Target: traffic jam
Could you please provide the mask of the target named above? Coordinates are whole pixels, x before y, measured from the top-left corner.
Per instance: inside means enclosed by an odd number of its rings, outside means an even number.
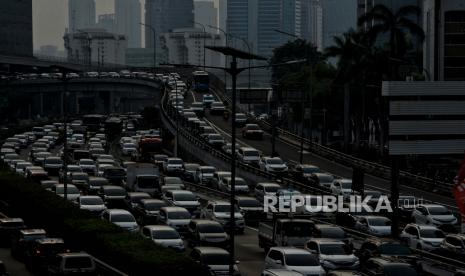
[[[323,170],[316,164],[304,164],[292,163],[281,157],[264,155],[262,150],[249,145],[249,141],[262,141],[267,134],[255,121],[268,119],[265,113],[251,119],[251,114],[237,113],[234,121],[241,139],[237,142],[235,155],[238,163],[273,176],[274,179],[261,182],[238,176],[232,179],[231,172],[204,162],[208,159],[172,151],[174,141],[166,141],[165,129],[161,125],[157,128],[145,128],[141,114],[85,115],[65,123],[57,122],[35,127],[28,132],[20,133],[6,139],[0,149],[1,162],[13,173],[19,175],[100,218],[164,247],[189,256],[205,268],[205,275],[229,275],[231,234],[235,236],[237,246],[248,241],[255,253],[246,259],[240,250],[236,249],[234,275],[261,275],[265,276],[306,275],[465,275],[453,261],[465,261],[465,235],[459,233],[459,215],[448,206],[432,202],[424,202],[413,196],[401,195],[399,202],[401,226],[398,237],[392,236],[390,214],[382,212],[325,211],[325,206],[320,206],[319,212],[313,212],[309,206],[303,206],[294,212],[265,212],[264,206],[266,197],[289,198],[296,196],[313,197],[297,187],[288,187],[283,180],[287,179],[324,191],[326,195],[343,197],[347,206],[351,196],[358,194],[353,189],[351,180]],[[227,122],[231,120],[228,105],[209,89],[201,86],[206,78],[204,72],[195,71],[193,76],[181,76],[177,73],[156,74],[153,78],[164,83],[166,88],[162,106],[175,126],[187,132],[206,148],[228,156],[232,154],[231,136],[207,119],[212,117]],[[91,256],[82,252],[70,252],[65,241],[59,237],[49,237],[44,229],[30,229],[22,218],[0,218],[0,236],[3,246],[11,249],[11,255],[26,266],[33,274],[62,275],[66,273],[66,262],[78,263],[81,273],[95,273],[95,264]],[[380,198],[390,196],[383,191],[365,189],[362,194],[372,196],[368,205],[374,209]],[[232,206],[229,196],[233,186],[236,196]]]

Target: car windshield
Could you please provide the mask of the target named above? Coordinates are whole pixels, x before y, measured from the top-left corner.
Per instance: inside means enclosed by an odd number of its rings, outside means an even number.
[[[342,244],[320,244],[320,248],[321,254],[328,255],[347,255],[351,253],[349,249],[349,248]]]
[[[163,207],[167,205],[163,202],[147,202],[144,204],[144,208],[149,211],[158,211]]]
[[[277,158],[271,158],[267,160],[267,163],[273,165],[279,165],[283,164],[283,161],[281,159]]]
[[[179,194],[174,194],[173,197],[175,201],[197,201],[197,199],[194,194],[190,193],[177,193]]]
[[[73,174],[72,177],[73,180],[88,180],[88,175],[86,174]]]
[[[321,183],[332,183],[334,181],[334,177],[331,175],[319,175],[319,177],[318,178]]]
[[[443,232],[437,229],[421,229],[420,232],[420,236],[423,238],[444,238],[445,236]]]
[[[26,234],[28,235],[24,235],[23,238],[26,241],[34,241],[34,240],[46,238],[46,234]]]
[[[78,189],[74,186],[70,186],[68,185],[67,189],[67,193],[70,194],[78,194],[80,193]],[[62,186],[56,188],[56,193],[59,194],[64,194],[64,187]]]
[[[239,201],[239,206],[242,207],[261,207],[260,202],[254,199],[242,199],[240,200]]]
[[[418,274],[415,269],[413,269],[410,265],[406,264],[402,264],[396,265],[398,264],[394,265],[390,265],[384,266],[384,274],[382,275],[391,276],[395,276],[399,275],[406,276],[417,276]]]
[[[431,215],[451,215],[451,212],[446,208],[442,206],[436,206],[432,207],[428,207],[428,210]]]
[[[210,134],[209,137],[209,139],[214,140],[221,140],[223,139],[221,135],[217,134]]]
[[[259,152],[254,150],[246,150],[248,151],[244,151],[244,156],[259,156]]]
[[[282,225],[282,229],[284,232],[286,236],[303,237],[307,237],[311,235],[312,228],[312,224],[311,222],[297,221],[290,221],[292,222],[285,223]]]
[[[45,163],[50,164],[62,164],[62,160],[57,158],[52,158],[50,159],[46,159]]]
[[[291,266],[319,266],[319,262],[318,262],[317,258],[316,258],[310,254],[287,254],[286,253],[285,258],[286,265]]]
[[[80,163],[82,165],[95,165],[94,161],[90,160],[81,160]]]
[[[387,218],[381,217],[377,217],[379,218],[369,218],[368,221],[369,225],[372,226],[389,226],[391,225],[391,221]]]
[[[169,161],[168,159],[168,164],[175,164],[179,165],[183,164],[183,161],[180,159],[170,159]]]
[[[74,269],[91,268],[92,266],[92,262],[90,257],[86,257],[82,256],[84,257],[76,257],[66,258],[65,264],[65,268],[70,269]]]
[[[231,205],[227,204],[229,205],[217,205],[214,207],[214,211],[216,212],[223,213],[227,213],[225,212],[229,213],[231,210]],[[234,208],[235,213],[236,212],[240,212],[239,211],[236,205]]]
[[[316,173],[320,172],[320,169],[316,167],[303,167],[302,170],[302,172],[307,174]]]
[[[85,197],[87,198],[82,198],[80,199],[81,205],[102,205],[104,204],[102,199],[99,197]]]
[[[221,225],[217,224],[199,224],[197,227],[198,231],[201,233],[224,233],[224,230]]]
[[[325,238],[342,239],[347,237],[347,236],[344,230],[338,227],[332,227],[328,228],[323,228],[321,231],[321,238]]]
[[[203,174],[212,174],[216,171],[214,169],[210,168],[202,168],[201,170]]]
[[[105,194],[109,196],[124,196],[126,193],[124,189],[119,189],[113,188],[115,189],[107,189],[105,190]]]
[[[180,219],[184,220],[187,219],[191,219],[191,214],[189,212],[185,211],[177,211],[173,212],[169,212],[168,214],[168,218],[171,219]]]
[[[270,193],[275,193],[282,187],[278,186],[266,186],[265,188],[265,192]]]
[[[172,230],[155,230],[157,231],[153,231],[152,234],[153,239],[180,239],[180,235],[176,231]]]
[[[259,130],[261,129],[257,126],[259,125],[248,125],[247,128],[247,130]]]
[[[199,167],[199,165],[193,164],[185,164],[184,166],[185,170],[194,171]]]
[[[165,184],[183,184],[182,180],[180,178],[174,177],[166,177],[164,180]]]
[[[229,254],[225,254],[221,253],[220,254],[216,253],[218,254],[206,254],[202,255],[202,257],[203,263],[204,263],[208,265],[228,265],[230,261],[230,259]]]
[[[411,253],[410,248],[404,245],[400,244],[392,244],[388,243],[390,244],[383,244],[379,246],[378,250],[380,253],[381,254],[386,255],[405,256],[410,255]]]
[[[135,218],[130,214],[122,213],[118,214],[112,214],[111,217],[111,221],[114,222],[135,222]]]
[[[352,182],[348,182],[342,181],[344,182],[340,182],[341,184],[342,189],[352,189]]]
[[[139,188],[156,188],[158,185],[158,178],[156,177],[142,177],[138,178],[137,184]]]

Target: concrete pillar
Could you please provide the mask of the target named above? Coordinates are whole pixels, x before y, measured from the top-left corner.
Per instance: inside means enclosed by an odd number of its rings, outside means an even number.
[[[39,94],[39,113],[41,117],[44,117],[45,113],[44,115],[44,96],[42,92],[40,93]]]

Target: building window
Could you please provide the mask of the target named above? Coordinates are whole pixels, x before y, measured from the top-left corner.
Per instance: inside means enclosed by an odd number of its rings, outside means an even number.
[[[465,11],[445,11],[444,26],[444,80],[465,80]]]

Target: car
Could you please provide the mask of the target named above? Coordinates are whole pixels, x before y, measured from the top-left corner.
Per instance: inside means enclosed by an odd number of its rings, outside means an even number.
[[[172,227],[165,225],[150,225],[142,227],[141,235],[145,238],[152,240],[156,244],[168,248],[170,248],[178,252],[182,252],[186,250],[185,249],[184,243],[176,229]]]
[[[463,259],[465,256],[465,234],[448,234],[444,239],[439,248],[432,252],[435,254],[454,259]]]
[[[195,194],[190,191],[182,190],[168,190],[162,197],[169,206],[174,206],[186,208],[190,213],[194,215],[198,215],[200,212],[200,204],[199,199]]]
[[[219,222],[210,220],[202,219],[194,219],[189,222],[188,227],[188,232],[186,236],[188,241],[188,243],[191,247],[200,246],[212,246],[224,248],[228,248],[228,241],[229,237],[222,226]]]
[[[98,193],[99,189],[103,186],[108,185],[109,183],[107,179],[103,177],[89,177],[88,183],[87,187],[85,191],[89,194],[93,194],[94,195]]]
[[[223,180],[225,177],[229,177],[231,176],[231,172],[227,171],[215,171],[212,178],[209,183],[209,187],[210,186],[213,188],[220,190],[223,185],[224,185]]]
[[[27,269],[38,274],[39,275],[48,273],[47,272],[48,265],[52,263],[55,258],[57,254],[69,252],[69,251],[65,245],[64,240],[60,238],[43,238],[41,239],[35,240],[25,255],[25,264]]]
[[[190,213],[186,208],[180,207],[162,207],[159,212],[159,216],[158,220],[159,224],[166,225],[170,226],[176,229],[180,234],[186,234],[188,230],[188,225],[192,219],[192,215]]]
[[[215,174],[216,168],[212,166],[200,166],[196,171],[195,178],[195,182],[201,185],[209,185],[210,182],[213,177],[214,172]]]
[[[308,164],[296,164],[289,172],[292,177],[299,181],[307,181],[311,174],[315,173],[319,173],[321,172],[320,168],[314,165]]]
[[[215,101],[210,104],[210,114],[213,115],[222,115],[226,110],[226,108],[222,102],[219,102]]]
[[[249,165],[258,166],[258,165],[260,161],[261,152],[256,149],[249,147],[240,147],[238,150],[237,155],[237,159],[241,162]]]
[[[204,94],[202,98],[202,102],[205,107],[209,108],[214,101],[215,103],[215,99],[213,95],[211,94]]]
[[[320,172],[316,173],[311,173],[307,180],[310,184],[314,186],[319,187],[330,189],[331,186],[334,181],[334,176],[328,173],[323,173]]]
[[[51,191],[53,186],[59,184],[58,181],[54,180],[43,180],[40,182],[40,186],[45,189]]]
[[[212,201],[207,204],[205,208],[202,209],[201,214],[202,218],[211,220],[219,222],[226,231],[230,232],[231,230],[230,217],[231,219],[231,203],[224,201]],[[245,223],[244,218],[238,207],[234,204],[234,217],[235,223],[234,232],[244,233],[245,229]]]
[[[227,154],[231,154],[232,152],[232,144],[228,142],[225,141],[225,143],[221,148],[221,150]],[[236,144],[235,151],[237,155],[238,152],[238,148],[239,150],[240,146],[237,142]]]
[[[360,202],[342,202],[342,208],[338,208],[335,214],[335,223],[338,225],[343,227],[354,228],[356,224],[358,217],[363,216],[372,216],[374,212],[374,209],[368,205],[361,204]]]
[[[94,160],[90,159],[80,159],[78,163],[78,164],[84,172],[85,172],[89,175],[96,175],[97,167],[96,168],[96,163]]]
[[[242,113],[236,113],[235,122],[236,125],[240,127],[245,125],[246,123],[247,125],[248,119],[247,117],[246,114]]]
[[[454,225],[458,223],[457,219],[445,206],[434,204],[424,204],[416,206],[412,213],[412,222],[419,224],[423,224],[439,226],[448,225]]]
[[[244,128],[242,130],[242,137],[248,139],[256,139],[261,140],[263,139],[263,135],[264,133],[257,124],[246,124]]]
[[[244,179],[240,177],[236,177],[235,180],[235,187],[234,189],[237,194],[248,194],[249,192],[249,187]],[[226,192],[230,193],[231,192],[232,182],[232,178],[229,176],[223,178],[221,182],[219,184],[219,189]]]
[[[203,103],[201,102],[193,102],[190,107],[195,113],[197,116],[202,117],[205,115],[205,107]]]
[[[87,173],[83,172],[74,172],[72,173],[71,173],[69,181],[77,187],[83,189],[83,190],[87,188],[88,186],[89,176]]]
[[[126,172],[123,167],[112,166],[110,167],[108,167],[104,168],[103,174],[102,176],[106,178],[111,183],[116,184],[120,184],[124,181],[126,181]]]
[[[236,206],[238,207],[244,218],[246,224],[250,224],[257,223],[260,219],[264,218],[263,206],[262,205],[256,198],[248,196],[236,196],[235,201]]]
[[[205,140],[209,134],[217,134],[217,132],[213,127],[209,126],[201,126],[200,129],[199,133],[200,139]]]
[[[279,189],[283,189],[282,188],[279,184],[275,183],[257,183],[256,187],[255,185],[254,193],[255,197],[261,202],[265,201],[264,200],[264,196],[274,196]]]
[[[314,255],[303,249],[291,247],[272,247],[268,252],[265,258],[265,269],[285,269],[290,271],[294,271],[302,273],[304,275],[326,275],[326,272],[320,264],[318,260]]]
[[[144,199],[151,199],[151,195],[145,192],[128,192],[126,195],[125,200],[127,209],[132,212],[138,206],[139,206],[141,200]]]
[[[388,259],[384,258],[372,258],[367,261],[362,271],[367,275],[374,276],[392,276],[396,275],[413,276],[417,276],[418,274],[416,270],[409,264],[404,262],[398,261],[392,261]]]
[[[108,207],[112,207],[119,206],[121,207],[125,205],[124,202],[127,192],[126,191],[123,187],[119,186],[111,185],[103,185],[98,192],[98,196],[100,196],[104,201],[106,206]]]
[[[190,256],[194,261],[200,265],[203,270],[203,275],[210,276],[225,275],[229,275],[229,267],[231,260],[229,252],[222,248],[214,247],[200,246],[202,247],[194,247],[191,252]],[[237,265],[240,262],[236,261],[233,267],[233,276],[240,276],[241,274]]]
[[[77,201],[79,205],[80,209],[89,211],[90,212],[99,214],[105,210],[106,208],[104,202],[101,197],[97,196],[80,196],[77,200]]]
[[[76,165],[70,164],[66,166],[67,176],[68,182],[70,178],[72,173],[81,173],[83,172],[82,168],[78,165]],[[64,181],[65,172],[64,167],[59,173],[59,181],[62,182]]]
[[[281,188],[283,189],[278,189],[275,194],[276,198],[277,198],[282,202],[281,205],[285,208],[290,208],[291,206],[292,198],[296,196],[300,196],[301,194],[301,192],[292,188]]]
[[[15,166],[15,172],[20,175],[23,176],[25,176],[25,172],[27,167],[31,167],[34,165],[30,162],[17,162]]]
[[[157,199],[141,199],[139,203],[134,209],[135,216],[136,216],[140,224],[146,225],[151,224],[155,224],[158,222],[158,218],[159,214],[161,208],[166,207],[167,205],[163,200]]]
[[[112,223],[132,233],[137,233],[140,229],[137,223],[135,218],[129,211],[121,209],[107,209],[102,213],[101,218],[104,220]]]
[[[315,238],[320,238],[336,240],[344,242],[350,249],[353,249],[353,239],[349,237],[349,235],[340,226],[328,224],[315,224],[312,231],[312,237]]]
[[[279,157],[262,157],[260,160],[259,165],[260,169],[268,173],[279,175],[286,175],[288,171],[288,167],[286,163]]]
[[[343,242],[338,240],[328,239],[317,239],[313,238],[305,243],[305,249],[316,256],[321,264],[326,270],[345,269],[358,269],[360,264],[359,258],[354,255],[352,249]]]
[[[175,174],[182,174],[183,170],[183,165],[184,163],[182,159],[178,158],[167,158],[166,162],[163,163],[163,172],[168,175]]]
[[[214,148],[219,149],[226,143],[224,139],[220,134],[214,133],[213,134],[209,134],[205,137],[207,144]]]
[[[378,236],[391,236],[391,220],[385,217],[379,216],[358,216],[355,226],[356,230],[367,233],[371,235]]]
[[[195,175],[196,171],[200,166],[200,164],[196,163],[184,163],[183,166],[183,172],[181,176],[183,180],[193,182],[195,179]]]
[[[49,179],[48,174],[42,167],[34,166],[32,167],[27,167],[26,170],[26,177],[31,180],[37,183],[38,184],[43,180],[47,180]]]
[[[57,254],[54,260],[49,264],[48,269],[48,275],[52,276],[57,275],[71,275],[69,274],[78,275],[85,275],[94,276],[98,275],[96,271],[96,265],[93,257],[86,253],[82,252],[80,253],[65,253]]]
[[[445,237],[444,233],[439,229],[435,226],[429,225],[407,224],[403,230],[400,235],[400,239],[405,243],[411,248],[419,250],[431,251],[439,247],[443,241]]]
[[[122,146],[122,147],[121,151],[124,156],[130,156],[135,153],[137,152],[137,145],[133,142],[129,142],[131,143],[124,143]]]
[[[66,194],[65,193],[65,185],[63,184],[57,184],[53,187],[52,188],[52,192],[53,192],[57,195],[64,198],[66,196],[67,200],[72,201],[76,201],[79,196],[81,195],[79,190],[75,185],[71,184],[67,184],[66,187]]]
[[[162,186],[182,185],[184,185],[184,184],[181,178],[177,177],[169,176],[165,176],[163,177],[162,178]]]
[[[387,239],[372,238],[368,238],[361,244],[358,253],[362,266],[371,258],[377,257],[386,258],[393,258],[402,259],[407,262],[417,265],[418,257],[412,254],[412,250],[407,246],[399,241]]]
[[[43,229],[23,229],[18,231],[12,235],[11,243],[10,248],[11,246],[11,255],[18,260],[23,261],[25,257],[26,253],[32,245],[34,241],[39,239],[46,238],[46,231]]]
[[[292,271],[285,269],[264,269],[260,275],[261,276],[305,276],[305,275],[301,273],[296,271]]]
[[[344,198],[348,198],[352,193],[353,195],[352,184],[352,180],[343,178],[344,179],[335,179],[331,185],[330,188],[332,194],[338,196],[343,196]]]
[[[0,218],[0,245],[6,245],[8,246],[10,244],[12,235],[16,233],[18,231],[26,228],[26,226],[22,218]]]

